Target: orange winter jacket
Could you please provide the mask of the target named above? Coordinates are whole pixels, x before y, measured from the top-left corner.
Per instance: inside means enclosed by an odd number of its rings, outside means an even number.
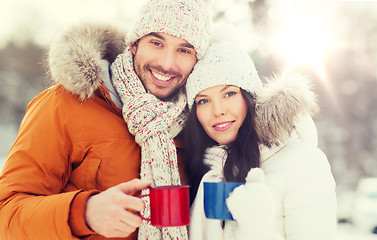
[[[93,76],[88,76],[87,66],[94,68],[99,67],[99,63],[83,64],[72,49],[79,51],[84,51],[76,43],[91,44],[91,41],[72,41],[75,43],[62,44],[60,49],[57,43],[58,52],[50,52],[50,69],[53,79],[57,84],[41,93],[30,102],[20,126],[18,135],[9,153],[5,164],[0,175],[0,239],[22,240],[27,239],[45,240],[62,239],[106,239],[89,229],[85,223],[84,216],[86,201],[89,196],[113,186],[139,177],[140,165],[140,148],[128,130],[120,109],[116,107],[98,74]],[[109,37],[110,31],[106,28],[92,28],[103,38],[118,39],[123,45],[123,35],[118,33]],[[104,57],[110,62],[122,49],[122,45],[106,42],[106,48],[116,52],[114,54],[106,53]],[[180,173],[183,173],[181,149],[176,140]],[[94,48],[93,52],[83,53],[79,56],[89,59],[97,49],[89,45],[88,48]],[[124,239],[137,239],[137,231],[130,236]],[[79,32],[75,37],[88,38],[83,32]],[[54,75],[53,64],[59,68],[58,73]],[[62,38],[62,42],[73,38]],[[72,58],[76,64],[72,69]],[[93,31],[90,36],[93,41]],[[70,80],[65,82],[64,77]],[[99,46],[101,42],[93,45]]]
[[[0,239],[20,240],[25,239],[76,239],[73,235],[86,236],[90,239],[103,239],[98,235],[90,236],[94,233],[87,228],[84,221],[84,210],[87,197],[93,193],[139,177],[140,157],[140,148],[134,140],[133,136],[128,131],[121,114],[121,110],[109,104],[113,102],[109,99],[104,99],[108,93],[104,87],[99,87],[105,95],[97,96],[90,100],[82,102],[59,85],[46,90],[33,99],[29,105],[20,127],[18,136],[10,151],[0,177]],[[127,239],[138,239],[136,233]],[[68,221],[70,214],[74,214],[73,218]],[[78,200],[73,204],[73,199]]]

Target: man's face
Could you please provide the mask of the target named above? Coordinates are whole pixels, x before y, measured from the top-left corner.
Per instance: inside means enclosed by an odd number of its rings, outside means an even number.
[[[142,82],[147,91],[162,100],[170,100],[185,83],[197,60],[196,56],[196,52],[191,44],[189,44],[186,40],[163,33],[152,33],[143,37],[130,47],[134,56],[134,67],[136,73]]]

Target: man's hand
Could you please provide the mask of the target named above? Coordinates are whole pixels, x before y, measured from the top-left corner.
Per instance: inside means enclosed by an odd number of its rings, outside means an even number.
[[[142,221],[141,217],[133,213],[135,211],[140,212],[145,208],[144,201],[137,197],[132,196],[128,194],[138,192],[148,187],[152,184],[138,179],[134,179],[128,182],[122,183],[96,195],[89,197],[86,207],[85,214],[86,223],[93,231],[106,237],[126,237],[136,230],[141,225]]]

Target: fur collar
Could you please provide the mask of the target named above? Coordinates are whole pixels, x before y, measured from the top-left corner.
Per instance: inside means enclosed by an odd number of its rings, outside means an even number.
[[[48,53],[48,72],[52,84],[61,84],[69,91],[76,95],[82,100],[89,99],[103,82],[103,77],[101,73],[104,67],[108,65],[107,61],[112,63],[118,54],[122,53],[125,48],[125,38],[126,34],[113,26],[102,24],[95,24],[85,23],[70,28],[63,32],[52,44]]]
[[[303,115],[309,114],[312,116],[316,114],[319,110],[317,103],[317,95],[313,92],[309,79],[300,75],[284,74],[280,76],[275,76],[269,79],[260,92],[257,93],[256,112],[256,123],[258,134],[263,144],[269,147],[273,145],[278,145],[286,140],[291,134],[297,124],[300,124],[300,120]]]

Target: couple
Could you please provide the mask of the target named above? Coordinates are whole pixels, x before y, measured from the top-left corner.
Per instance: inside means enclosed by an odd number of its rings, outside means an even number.
[[[335,186],[326,157],[316,146],[315,129],[310,115],[316,108],[313,94],[303,79],[292,81],[295,77],[285,76],[263,86],[248,55],[230,42],[220,41],[209,45],[211,23],[205,6],[198,0],[148,0],[124,42],[125,34],[109,26],[88,24],[71,28],[52,44],[49,53],[49,72],[54,85],[34,98],[28,106],[16,140],[10,151],[0,176],[0,239],[103,239],[115,237],[125,239],[189,239],[226,239],[335,239]],[[141,219],[138,213],[148,217],[149,209],[136,195],[151,185],[188,184],[192,186],[192,216],[189,233],[186,227],[156,228]],[[204,180],[246,182],[244,186],[237,188],[228,200],[228,205],[236,221],[224,223],[205,219],[201,210],[202,184]]]

